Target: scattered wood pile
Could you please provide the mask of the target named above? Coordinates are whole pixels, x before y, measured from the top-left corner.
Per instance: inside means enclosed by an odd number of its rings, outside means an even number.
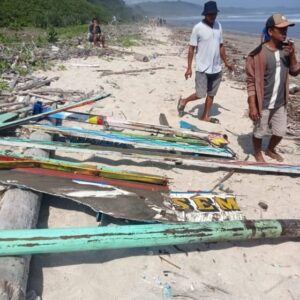
[[[49,106],[53,107],[59,104],[64,104],[70,101],[78,100],[88,98],[95,93],[92,91],[88,94],[78,90],[65,90],[58,88],[50,88],[50,83],[57,81],[60,77],[54,77],[50,78],[46,77],[39,77],[28,75],[23,77],[12,73],[2,74],[2,81],[6,83],[9,88],[5,90],[0,90],[0,124],[2,124],[19,118],[23,118],[33,114],[35,109],[39,109],[38,106]]]
[[[76,38],[63,40],[53,43],[39,43],[36,41],[17,43],[13,43],[5,44],[0,42],[0,72],[13,72],[22,75],[29,74],[38,69],[44,69],[46,70],[52,67],[55,61],[65,61],[71,58],[86,58],[90,56],[106,56],[119,57],[128,54],[133,54],[129,51],[124,51],[111,48],[105,48],[93,47],[87,40],[86,36],[83,35]],[[122,47],[121,37],[132,36],[141,36],[141,29],[128,26],[117,27],[115,26],[106,26],[103,30],[109,45],[117,45]]]
[[[300,94],[299,92],[293,95],[290,95],[290,101],[289,101],[287,109],[288,109],[288,126],[289,134],[300,136]]]

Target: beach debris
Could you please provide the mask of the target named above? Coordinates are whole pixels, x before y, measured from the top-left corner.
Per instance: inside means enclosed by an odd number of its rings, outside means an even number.
[[[150,73],[154,71],[159,70],[165,69],[165,67],[154,67],[150,68],[141,69],[133,70],[128,70],[116,72],[110,71],[103,71],[99,70],[99,72],[102,72],[101,77],[113,75],[121,75],[132,74],[136,74],[144,72],[150,72]]]
[[[166,283],[165,283],[163,287],[162,294],[163,294],[163,298],[165,299],[169,299],[173,298],[172,288],[170,284]]]
[[[242,221],[206,222],[197,223],[169,224],[126,225],[122,226],[90,227],[62,228],[18,230],[4,230],[0,231],[0,256],[6,256],[25,255],[49,253],[57,253],[98,250],[119,249],[129,248],[148,247],[211,242],[216,242],[259,239],[264,240],[283,238],[290,239],[300,238],[300,220],[244,220]],[[224,290],[223,293],[229,293]]]
[[[188,256],[188,252],[187,251],[182,249],[176,245],[173,245],[173,246],[176,250],[180,252],[185,253],[186,256]]]
[[[292,83],[289,85],[289,94],[292,94],[293,95],[300,91],[300,86],[296,85],[298,84]]]
[[[259,207],[260,207],[264,210],[266,211],[268,208],[268,206],[265,202],[261,201],[258,203]]]
[[[6,152],[0,151],[0,169],[26,168],[33,168],[31,167],[46,169],[51,169],[62,170],[66,172],[70,172],[75,174],[79,174],[96,176],[100,176],[106,178],[147,183],[162,185],[167,185],[168,181],[167,177],[136,172],[132,172],[123,170],[116,168],[111,168],[99,165],[94,165],[87,163],[79,163],[69,162],[64,160],[60,160],[48,158],[36,157],[27,155],[17,154]],[[69,143],[70,147],[78,148],[86,146],[88,144],[77,144]]]
[[[233,191],[228,188],[225,191],[224,186],[224,184],[223,183],[228,180],[228,179],[232,177],[232,175],[237,171],[235,170],[231,170],[231,171],[218,181],[215,185],[210,191],[211,192],[212,192],[217,188],[218,188],[222,191],[229,193],[233,193]],[[244,161],[248,161],[249,157],[249,155],[247,155]]]
[[[180,267],[169,260],[160,255],[159,256],[160,260],[165,262],[169,264],[178,269],[181,269],[181,267]]]
[[[13,127],[19,126],[23,124],[29,123],[30,121],[34,121],[48,116],[53,113],[55,113],[66,110],[75,108],[94,103],[95,102],[106,98],[110,96],[110,94],[105,94],[103,95],[96,95],[96,96],[73,103],[66,105],[56,109],[44,112],[39,113],[25,118],[14,121],[7,122],[2,124],[0,124],[0,131],[6,129]]]
[[[149,57],[143,54],[135,53],[134,54],[134,59],[135,59],[142,62],[149,62]]]
[[[222,288],[206,283],[202,281],[202,284],[214,292],[217,291],[219,291],[225,294],[231,295],[229,294],[231,293]]]
[[[76,128],[60,126],[36,125],[30,125],[28,126],[32,129],[40,130],[51,133],[55,133],[65,137],[65,136],[82,138],[91,143],[96,143],[93,141],[102,141],[104,146],[106,145],[119,148],[121,144],[123,148],[132,149],[132,152],[139,149],[146,151],[170,152],[174,151],[191,155],[195,154],[228,158],[234,157],[232,150],[227,147],[215,147],[200,144],[202,143],[198,141],[195,143],[184,143],[181,141],[176,142],[176,138],[174,141],[169,141],[167,136],[164,138],[144,136],[137,136],[133,134],[126,134],[118,132],[110,132],[98,130],[90,130],[82,128]],[[46,115],[50,115],[49,111]]]
[[[142,175],[138,179],[130,178],[134,173],[123,172],[112,170],[85,168],[64,164],[53,163],[49,160],[43,162],[39,161],[39,165],[34,161],[7,161],[0,162],[0,183],[9,185],[26,187],[31,190],[67,198],[89,207],[95,211],[107,214],[116,218],[141,221],[158,221],[163,222],[170,221],[175,222],[225,220],[242,220],[243,216],[234,196],[223,194],[211,194],[198,192],[190,193],[170,193],[165,183],[156,180],[161,178]],[[104,176],[96,176],[97,172]],[[166,179],[161,176],[162,181]],[[121,200],[123,205],[119,206]],[[110,199],[109,204],[106,199]]]
[[[165,114],[164,113],[160,113],[159,117],[159,121],[160,125],[166,126],[170,127],[169,123]]]
[[[272,291],[277,288],[281,285],[287,281],[288,281],[294,277],[299,278],[299,276],[297,275],[289,275],[291,276],[285,277],[280,280],[275,284],[268,289],[264,291],[265,294],[269,294]]]
[[[228,139],[227,135],[222,135],[215,133],[211,133],[208,137],[209,140],[213,145],[221,147],[224,147],[228,145]],[[187,129],[188,129],[194,132],[204,132],[196,126],[189,123],[185,121],[180,121],[180,128]]]

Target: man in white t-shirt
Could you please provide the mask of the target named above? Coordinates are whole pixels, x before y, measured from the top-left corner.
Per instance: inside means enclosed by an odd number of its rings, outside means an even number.
[[[214,122],[217,119],[209,118],[209,113],[212,107],[213,101],[219,87],[222,77],[221,57],[225,65],[231,72],[233,68],[227,61],[225,50],[223,43],[222,30],[221,24],[216,19],[218,12],[216,1],[209,1],[204,4],[204,10],[202,14],[204,18],[201,22],[194,26],[191,36],[188,54],[188,66],[184,77],[187,79],[192,76],[192,64],[195,50],[196,48],[196,76],[195,80],[196,84],[196,92],[188,97],[179,99],[177,107],[178,113],[181,118],[184,114],[184,109],[187,103],[202,98],[206,97],[205,106],[201,119],[201,120]]]

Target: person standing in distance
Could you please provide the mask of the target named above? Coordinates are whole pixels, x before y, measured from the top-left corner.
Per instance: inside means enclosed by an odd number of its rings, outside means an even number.
[[[177,105],[178,114],[181,118],[184,114],[184,110],[187,103],[193,101],[206,97],[205,106],[201,119],[204,121],[214,121],[208,117],[213,103],[214,98],[218,90],[222,77],[222,73],[221,58],[228,69],[232,72],[233,68],[228,62],[226,56],[225,48],[223,44],[222,29],[221,24],[216,19],[219,11],[215,1],[209,1],[204,4],[204,9],[202,14],[204,18],[201,22],[195,25],[191,35],[188,53],[188,66],[184,76],[187,79],[192,76],[192,66],[195,49],[196,51],[196,75],[195,80],[196,88],[196,92],[186,98],[180,98]]]

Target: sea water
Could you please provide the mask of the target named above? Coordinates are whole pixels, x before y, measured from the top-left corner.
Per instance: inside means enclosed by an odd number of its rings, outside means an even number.
[[[261,13],[254,13],[250,14],[240,14],[242,15],[234,14],[219,14],[218,19],[222,25],[224,31],[230,32],[245,33],[253,35],[260,35],[264,26],[266,21],[271,14]],[[181,17],[170,17],[166,18],[168,24],[181,27],[192,27],[196,24],[201,21],[203,17],[200,14],[199,16]],[[300,39],[300,11],[295,13],[286,15],[287,19],[297,24],[293,27],[290,27],[288,31],[288,36],[291,38],[295,38]]]

